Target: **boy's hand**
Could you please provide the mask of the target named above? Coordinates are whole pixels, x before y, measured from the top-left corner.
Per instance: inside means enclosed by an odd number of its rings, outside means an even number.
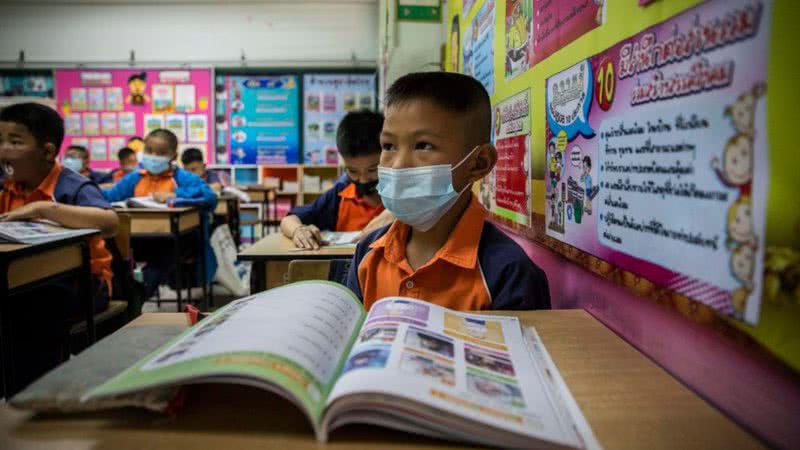
[[[10,221],[33,220],[42,218],[42,209],[53,205],[53,202],[41,201],[30,203],[7,213],[0,215],[0,221]]]
[[[299,248],[318,250],[322,241],[323,241],[320,230],[315,225],[303,225],[296,228],[292,239],[295,246]]]
[[[387,225],[389,225],[394,221],[395,217],[388,210],[384,210],[383,212],[371,220],[367,225],[351,242],[354,243],[360,242],[362,239],[372,232]]]
[[[156,192],[152,194],[152,197],[154,201],[161,203],[165,203],[170,199],[175,198],[175,194],[170,192]]]

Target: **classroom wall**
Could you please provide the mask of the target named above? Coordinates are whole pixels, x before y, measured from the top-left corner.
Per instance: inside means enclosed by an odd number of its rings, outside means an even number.
[[[378,53],[377,1],[373,0],[325,1],[218,2],[209,3],[168,0],[156,4],[126,0],[111,2],[5,2],[0,19],[0,66],[7,66],[16,62],[20,50],[24,50],[27,66],[39,65],[50,67],[58,65],[126,63],[132,49],[138,62],[149,65],[183,63],[238,66],[243,51],[250,66],[354,66],[352,58],[364,65],[374,66]]]

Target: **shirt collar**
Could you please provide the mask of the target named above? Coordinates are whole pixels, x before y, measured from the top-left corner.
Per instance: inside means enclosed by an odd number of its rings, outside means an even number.
[[[140,169],[139,171],[140,175],[158,178],[169,178],[173,176],[173,169],[169,169],[166,171],[162,173],[157,175],[149,173],[146,169]]]
[[[30,195],[37,193],[51,199],[54,197],[55,188],[57,184],[60,175],[64,167],[60,163],[55,162],[49,173],[42,181],[37,188],[32,191]],[[26,195],[20,185],[12,180],[6,180],[4,184],[5,188],[12,194],[25,196]]]
[[[467,207],[445,243],[435,254],[430,262],[425,265],[434,263],[438,258],[460,267],[467,268],[475,267],[481,235],[485,220],[486,211],[473,195]],[[399,221],[395,220],[386,233],[369,247],[374,249],[383,248],[385,258],[392,263],[399,264],[406,259],[405,249],[411,227]]]
[[[357,196],[356,187],[351,181],[343,190],[339,192],[339,196],[345,199],[351,199],[356,200],[360,198]]]

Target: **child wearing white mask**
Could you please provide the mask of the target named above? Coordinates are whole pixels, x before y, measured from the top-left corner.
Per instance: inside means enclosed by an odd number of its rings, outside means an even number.
[[[357,247],[347,284],[362,300],[368,310],[377,299],[389,296],[413,297],[458,310],[513,309],[546,309],[551,306],[545,273],[532,262],[516,243],[486,219],[486,212],[472,194],[471,185],[489,175],[497,160],[497,151],[491,143],[491,109],[489,96],[481,84],[471,77],[453,73],[429,72],[410,74],[400,78],[387,90],[384,126],[381,133],[382,152],[380,161],[378,190],[385,208],[397,218],[394,223],[367,236]]]
[[[175,165],[178,149],[178,140],[174,133],[165,129],[157,129],[148,134],[145,140],[141,163],[141,169],[126,176],[110,189],[104,189],[103,194],[109,202],[123,201],[133,197],[149,196],[157,202],[178,206],[183,203],[200,207],[208,214],[201,214],[207,258],[206,273],[198,275],[212,280],[217,264],[208,240],[209,217],[217,206],[217,196],[205,182],[195,175]],[[144,272],[145,282],[145,292],[148,298],[157,289],[158,285],[166,280],[167,273],[171,271],[172,256],[163,251],[163,243],[136,248],[137,260],[147,262]]]

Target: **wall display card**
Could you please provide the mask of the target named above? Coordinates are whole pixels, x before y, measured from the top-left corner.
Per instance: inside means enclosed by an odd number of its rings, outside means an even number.
[[[191,114],[187,116],[188,126],[188,141],[193,142],[206,142],[208,138],[208,119],[207,115],[201,114]]]
[[[335,113],[337,110],[337,97],[336,93],[330,92],[321,94],[322,102],[322,112],[328,112]],[[354,94],[350,93],[349,95],[351,96]],[[350,100],[352,103],[352,98]]]
[[[228,95],[226,114],[228,118],[227,141],[231,164],[293,164],[299,162],[299,90],[298,77],[294,75],[282,75],[280,76],[225,76],[225,88]]]
[[[178,142],[184,142],[187,140],[186,125],[186,115],[182,114],[167,114],[165,120],[165,127],[176,135],[178,139]]]
[[[530,223],[530,199],[531,191],[530,158],[530,137],[531,127],[529,90],[525,90],[497,104],[494,110],[495,119],[494,138],[498,154],[498,160],[491,177],[487,177],[481,187],[481,201],[491,212],[525,226]]]
[[[91,156],[90,160],[104,161],[108,159],[108,152],[106,140],[105,138],[92,138],[90,141],[90,145],[89,149]]]
[[[83,131],[84,135],[91,136],[99,135],[100,131],[99,117],[98,113],[83,113]]]
[[[143,119],[144,121],[144,136],[157,129],[166,127],[164,114],[145,114]]]
[[[101,133],[105,135],[114,135],[118,134],[118,128],[117,113],[113,112],[102,112],[101,115]]]
[[[66,136],[79,136],[82,134],[81,117],[81,113],[69,113],[64,116],[65,132]]]
[[[304,117],[304,163],[312,165],[317,164],[338,164],[338,151],[335,136],[340,121],[348,111],[363,109],[373,109],[376,84],[375,74],[305,74],[304,79],[305,104]],[[338,105],[335,109],[325,106],[326,98],[330,97],[336,100],[327,100],[332,104]],[[322,99],[323,107],[319,107],[319,99]]]
[[[54,69],[56,103],[67,124],[71,113],[81,113],[80,129],[73,127],[69,130],[78,133],[66,135],[64,146],[69,146],[79,137],[102,137],[106,140],[108,156],[105,160],[95,159],[91,160],[91,167],[97,169],[110,169],[118,166],[115,156],[117,139],[122,138],[125,143],[133,136],[144,137],[151,129],[167,127],[165,114],[173,113],[176,109],[190,111],[194,114],[206,116],[206,124],[211,123],[213,112],[208,110],[208,103],[212,95],[212,69],[183,69],[179,70],[138,68],[134,69]],[[197,144],[205,144],[204,148],[213,149],[214,136],[207,126],[204,134],[198,129],[194,137],[198,138]],[[190,132],[184,115],[184,137]],[[161,109],[166,112],[153,114],[153,110]]]
[[[505,41],[506,45],[505,62],[505,74],[507,81],[526,71],[529,67],[530,57],[533,50],[532,35],[531,31],[533,10],[532,1],[516,0],[506,0],[505,21]]]
[[[93,111],[101,111],[105,109],[105,97],[103,88],[88,88],[88,95],[89,109]]]
[[[4,96],[9,97],[21,96],[30,97],[53,97],[53,80],[52,76],[46,75],[20,75],[12,73],[7,73],[0,76],[0,97]]]
[[[196,101],[195,86],[190,84],[175,85],[175,111],[187,113],[194,112]]]
[[[113,111],[118,111],[123,109],[123,103],[124,101],[122,89],[121,87],[109,87],[111,88],[106,88],[105,92],[106,100],[107,104],[106,109]]]
[[[533,43],[533,48],[530,54],[531,66],[546,58],[588,32],[602,24],[605,2],[596,0],[560,0],[556,1],[535,1],[532,25]]]
[[[553,237],[727,314],[753,324],[758,322],[761,297],[769,181],[769,149],[767,141],[767,76],[771,3],[754,0],[712,0],[650,28],[546,80],[547,160],[546,233]]]
[[[464,34],[462,47],[463,55],[463,70],[465,74],[471,76],[481,82],[488,92],[490,96],[494,94],[494,41],[495,19],[495,0],[487,0],[469,23]]]
[[[79,137],[77,138],[72,138],[70,146],[71,145],[80,146],[88,149],[89,147],[89,138]]]
[[[109,159],[113,161],[116,157],[118,151],[126,146],[126,139],[121,137],[109,137],[108,140]]]

